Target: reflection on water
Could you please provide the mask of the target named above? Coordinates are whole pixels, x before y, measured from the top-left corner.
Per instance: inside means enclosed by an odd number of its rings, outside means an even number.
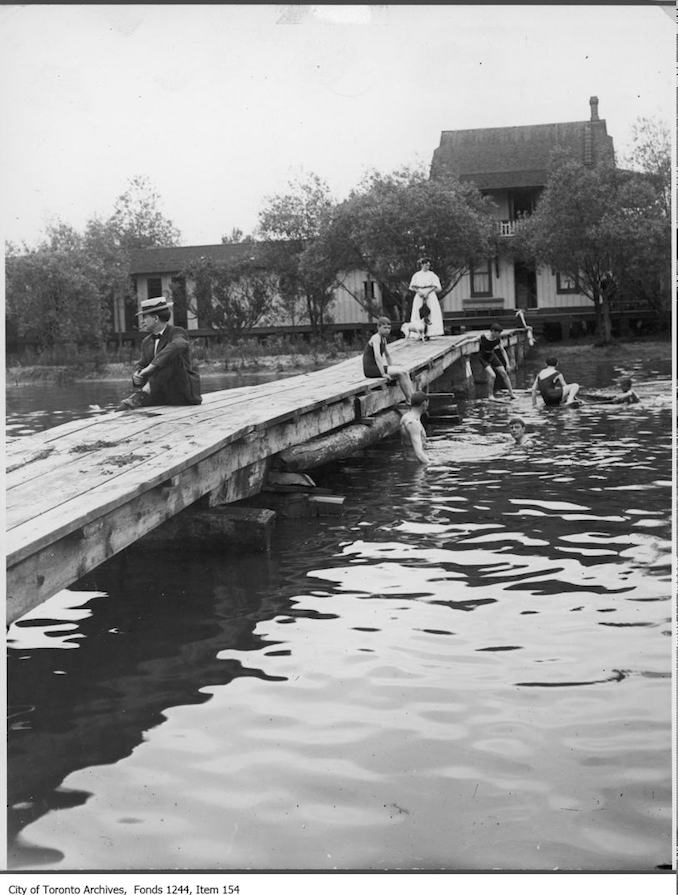
[[[6,390],[7,435],[12,438],[24,436],[71,421],[97,415],[104,411],[114,410],[123,398],[133,390],[129,380],[81,380],[60,385],[44,381],[8,384]],[[270,372],[212,375],[202,378],[201,386],[203,394],[219,390],[257,384],[289,377],[293,372]]]
[[[463,409],[464,423],[452,431],[430,426],[438,454],[435,467],[424,470],[402,460],[396,438],[316,473],[318,483],[346,496],[344,516],[279,522],[270,556],[147,554],[131,548],[10,628],[10,864],[21,869],[520,869],[649,870],[671,862],[670,673],[670,396],[667,383],[639,408],[588,407],[555,413],[533,408],[525,392],[513,406],[471,400]],[[536,448],[520,452],[504,440],[509,416],[517,412],[527,420]],[[475,441],[498,449],[459,460],[454,447]]]

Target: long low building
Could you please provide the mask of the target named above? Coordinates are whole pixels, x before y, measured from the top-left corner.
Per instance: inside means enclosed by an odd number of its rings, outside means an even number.
[[[195,296],[195,284],[189,273],[191,266],[205,259],[215,265],[236,263],[245,260],[255,260],[262,244],[255,242],[240,243],[139,249],[132,252],[130,270],[138,303],[147,298],[158,297],[169,291],[174,302],[173,316],[175,324],[186,328],[190,331],[204,330],[207,326]],[[381,291],[379,285],[367,272],[355,269],[339,274],[331,309],[332,323],[336,326],[369,326],[372,320],[367,308],[381,306]],[[292,314],[289,307],[278,297],[270,311],[257,325],[258,329],[279,329],[303,327],[305,321],[301,302],[297,302],[296,313]],[[135,329],[134,309],[117,302],[114,312],[114,326],[116,333]]]

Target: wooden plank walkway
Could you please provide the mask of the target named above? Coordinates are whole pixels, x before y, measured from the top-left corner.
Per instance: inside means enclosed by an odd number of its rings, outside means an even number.
[[[268,459],[276,453],[356,420],[355,398],[361,395],[368,414],[392,407],[403,398],[397,385],[363,377],[360,356],[321,370],[269,383],[206,394],[202,406],[152,407],[124,413],[111,412],[61,425],[8,444],[6,486],[7,622],[11,621],[71,583],[172,516],[209,494],[226,503],[260,491]],[[401,340],[389,346],[395,363],[409,369],[419,388],[438,378],[450,364],[477,350],[478,332],[460,336],[440,337],[426,343]],[[526,335],[522,329],[503,334],[504,345],[520,344]]]

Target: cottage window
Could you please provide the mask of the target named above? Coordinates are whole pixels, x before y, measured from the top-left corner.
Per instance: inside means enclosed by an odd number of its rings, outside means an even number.
[[[556,271],[556,286],[558,294],[578,293],[580,291],[578,277]]]
[[[365,302],[369,304],[373,302],[375,297],[375,291],[374,287],[375,285],[373,280],[367,280],[363,281],[364,295]]]
[[[471,297],[492,297],[491,266],[490,259],[471,266],[470,272],[471,284]]]
[[[163,292],[162,287],[162,281],[160,277],[149,277],[147,280],[147,297],[150,298],[162,297]]]

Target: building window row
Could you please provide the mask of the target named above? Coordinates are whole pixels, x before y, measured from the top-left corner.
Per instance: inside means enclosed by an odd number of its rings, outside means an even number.
[[[491,259],[486,260],[471,266],[470,271],[471,297],[492,297]],[[558,294],[578,294],[580,290],[579,276],[574,276],[553,270],[556,280],[556,290]]]

